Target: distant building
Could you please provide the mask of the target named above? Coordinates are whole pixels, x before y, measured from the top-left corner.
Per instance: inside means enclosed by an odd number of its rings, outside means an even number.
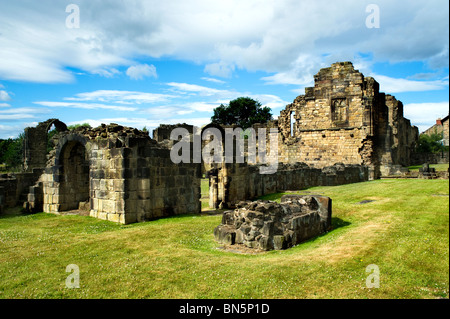
[[[443,145],[448,146],[449,146],[449,117],[447,114],[447,116],[443,118],[444,119],[439,118],[436,120],[436,124],[424,131],[422,134],[430,135],[433,134],[443,134]]]

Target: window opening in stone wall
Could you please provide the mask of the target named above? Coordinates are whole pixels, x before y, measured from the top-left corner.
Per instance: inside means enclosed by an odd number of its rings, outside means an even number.
[[[345,124],[347,121],[347,110],[346,99],[334,99],[331,104],[331,108],[332,120],[335,124]]]
[[[54,147],[53,137],[58,133],[58,131],[55,125],[55,124],[52,123],[48,129],[47,134],[47,146],[46,153],[48,154]]]
[[[290,129],[291,137],[295,136],[294,135],[294,128],[295,116],[294,118],[295,113],[293,110],[290,114]]]

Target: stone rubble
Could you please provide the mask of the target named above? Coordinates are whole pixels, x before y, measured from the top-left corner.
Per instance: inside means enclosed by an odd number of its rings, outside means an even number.
[[[229,245],[241,244],[251,248],[266,250],[280,250],[289,248],[298,244],[306,240],[319,235],[329,230],[331,226],[332,205],[329,197],[322,196],[300,195],[283,195],[279,204],[273,201],[257,200],[259,201],[241,201],[235,210],[223,212],[222,223],[214,229],[214,237],[218,242]]]

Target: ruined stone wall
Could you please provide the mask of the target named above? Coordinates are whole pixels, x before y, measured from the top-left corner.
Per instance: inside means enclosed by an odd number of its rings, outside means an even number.
[[[124,163],[126,178],[124,181],[124,189],[126,193],[125,208],[126,223],[149,220],[167,216],[190,213],[199,213],[201,209],[200,194],[201,167],[200,164],[181,163],[177,164],[173,163],[170,157],[170,149],[141,139],[133,141],[133,144],[129,151],[125,154]]]
[[[418,127],[412,126],[409,120],[403,117],[403,104],[394,97],[390,95],[385,95],[385,102],[388,109],[388,122],[387,129],[389,134],[385,135],[384,143],[379,147],[382,149],[381,160],[381,165],[380,169],[383,176],[391,175],[393,171],[397,170],[399,166],[405,167],[411,165],[413,160],[412,158],[418,139]]]
[[[244,163],[242,164],[227,164],[217,171],[217,176],[212,176],[222,185],[223,189],[218,189],[217,198],[211,199],[216,205],[221,202],[224,207],[233,207],[241,200],[253,199],[268,194],[290,190],[299,190],[315,186],[332,186],[367,181],[369,178],[369,171],[366,166],[337,164],[323,168],[311,168],[306,163],[284,164],[279,164],[277,171],[272,174],[260,174],[259,165],[248,165]],[[211,186],[209,191],[214,192]]]
[[[23,156],[23,167],[25,171],[31,172],[33,168],[43,168],[46,166],[47,158],[47,150],[48,140],[47,138],[49,129],[54,125],[57,131],[60,132],[67,131],[67,126],[62,122],[56,119],[50,119],[44,122],[40,122],[36,127],[29,127],[25,128],[24,133]]]
[[[22,202],[26,200],[26,195],[30,186],[32,186],[42,173],[42,169],[34,169],[30,172],[13,173],[3,174],[0,175],[0,205],[4,209],[14,207],[21,204]]]
[[[184,123],[182,124],[174,124],[176,125],[163,124],[153,130],[153,139],[157,141],[158,142],[162,142],[170,139],[170,135],[172,131],[176,128],[185,128],[191,135],[193,132],[194,127],[195,126]]]
[[[147,133],[134,129],[112,124],[93,129],[80,128],[75,131],[59,133],[56,147],[51,153],[45,170],[30,195],[29,207],[39,211],[35,204],[40,202],[36,196],[42,192],[42,209],[46,212],[56,213],[74,209],[88,210],[91,216],[124,224],[178,214],[200,212],[200,165],[182,164],[173,164],[170,158],[170,150],[149,137]]]
[[[339,162],[350,164],[372,164],[371,154],[365,158],[360,154],[366,139],[370,139],[375,133],[373,114],[374,102],[369,97],[377,91],[373,81],[368,80],[348,62],[334,64],[329,68],[321,69],[315,77],[315,87],[305,89],[306,94],[298,97],[279,114],[279,126],[281,133],[279,144],[280,162],[290,163],[303,162],[315,167],[324,167]]]
[[[347,164],[367,165],[370,170],[371,179],[377,178],[392,165],[409,165],[418,137],[418,131],[416,127],[412,127],[409,121],[403,117],[403,105],[393,97],[379,92],[379,85],[372,77],[366,77],[352,66],[350,62],[333,63],[331,67],[321,69],[315,76],[315,87],[305,88],[305,95],[300,95],[279,114],[278,125],[280,133],[278,145],[279,151],[279,161],[285,163],[304,162],[311,166],[320,168],[341,162]]]
[[[170,148],[176,142],[169,140],[172,130],[179,127],[187,129],[192,143],[194,127],[188,124],[162,125],[153,131],[154,140],[149,137],[148,133],[114,124],[104,125],[94,129],[80,128],[74,131],[66,131],[65,125],[54,119],[39,124],[37,128],[26,130],[25,157],[25,166],[28,170],[34,167],[43,167],[48,129],[54,123],[60,133],[54,140],[58,143],[50,154],[45,171],[36,185],[30,189],[29,207],[37,211],[42,204],[43,211],[54,212],[82,208],[90,211],[91,216],[123,223],[127,223],[183,213],[200,212],[200,178],[203,173],[210,175],[210,204],[215,207],[222,205],[231,206],[240,200],[252,198],[280,190],[297,189],[320,185],[336,185],[373,179],[396,172],[401,172],[403,167],[411,164],[412,153],[418,138],[418,132],[403,115],[403,105],[392,96],[379,92],[379,85],[372,77],[365,77],[348,62],[339,62],[321,70],[314,76],[315,86],[305,89],[305,94],[299,96],[281,112],[277,120],[253,125],[256,135],[259,128],[266,128],[266,136],[257,136],[258,141],[265,141],[267,160],[279,163],[277,171],[272,174],[260,174],[259,167],[245,163],[221,164],[196,163],[191,159],[198,150],[192,145],[204,147],[207,141],[191,144],[190,163],[174,164],[170,158]],[[271,127],[278,131],[276,147],[269,137]],[[219,129],[224,139],[224,127]],[[258,156],[262,148],[254,150]]]
[[[439,153],[414,153],[412,156],[412,164],[410,165],[421,165],[425,163],[434,164],[448,164],[450,159],[450,155],[449,152],[443,152]]]

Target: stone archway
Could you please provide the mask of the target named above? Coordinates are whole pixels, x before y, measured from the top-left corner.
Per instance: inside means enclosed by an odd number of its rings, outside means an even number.
[[[50,119],[44,122],[40,122],[36,127],[29,127],[25,128],[24,133],[24,143],[23,148],[24,152],[23,157],[23,165],[24,171],[31,171],[35,168],[43,168],[46,166],[47,158],[47,154],[48,132],[53,124],[58,132],[63,132],[68,130],[66,124],[62,122],[57,119]]]
[[[59,194],[60,198],[59,202],[60,204],[59,211],[78,210],[89,210],[90,191],[89,172],[89,162],[85,147],[81,142],[73,140],[67,142],[61,149],[59,156],[60,171],[59,173],[60,181]]]

